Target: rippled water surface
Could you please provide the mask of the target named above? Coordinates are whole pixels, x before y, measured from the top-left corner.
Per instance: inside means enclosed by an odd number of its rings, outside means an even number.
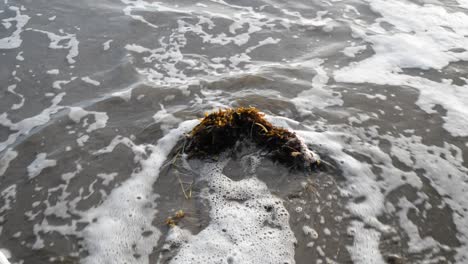
[[[468,2],[464,0],[393,0],[253,0],[149,1],[139,0],[103,1],[77,0],[1,0],[0,13],[0,262],[23,263],[422,263],[468,263],[468,65]],[[293,171],[264,157],[262,151],[247,145],[209,160],[186,160],[176,155],[178,143],[206,111],[239,106],[257,106],[273,124],[293,130],[328,164],[329,170],[309,174]],[[165,219],[181,209],[186,213],[175,228],[166,227]]]

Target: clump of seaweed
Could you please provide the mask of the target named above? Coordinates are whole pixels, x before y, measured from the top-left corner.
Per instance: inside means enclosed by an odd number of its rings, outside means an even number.
[[[239,107],[239,108],[220,110],[210,114],[206,114],[199,124],[187,135],[187,139],[184,151],[191,157],[203,158],[219,154],[229,148],[234,147],[237,141],[242,140],[249,139],[260,147],[267,150],[272,159],[297,169],[313,169],[320,165],[320,161],[316,155],[308,149],[304,142],[297,137],[295,133],[289,131],[283,128],[274,126],[264,118],[264,114],[254,107]]]
[[[185,217],[185,212],[183,210],[179,210],[172,216],[168,217],[165,221],[166,225],[170,227],[173,227],[177,225],[181,220],[181,219]]]

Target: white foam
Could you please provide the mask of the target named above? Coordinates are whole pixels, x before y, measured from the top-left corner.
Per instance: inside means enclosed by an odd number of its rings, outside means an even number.
[[[48,189],[48,196],[59,194],[53,201],[49,201],[49,199],[45,199],[40,202],[38,200],[32,204],[33,207],[37,207],[42,204],[46,208],[42,211],[45,216],[53,216],[65,220],[69,220],[71,217],[70,212],[74,215],[79,215],[79,211],[76,210],[76,205],[81,199],[81,195],[80,195],[70,201],[71,192],[67,192],[70,182],[76,175],[82,171],[82,166],[78,163],[76,163],[76,170],[62,174],[61,178],[64,182],[52,188]],[[51,232],[58,232],[64,235],[70,235],[74,234],[74,230],[76,227],[76,221],[72,221],[64,225],[50,225],[46,219],[42,219],[41,221],[37,221],[34,225],[33,231],[35,235],[36,240],[33,245],[33,248],[38,249],[43,248],[45,245],[42,235]],[[35,218],[40,215],[41,211],[35,214],[30,213],[29,216],[31,221],[38,218]],[[79,193],[82,194],[82,188]],[[74,253],[70,254],[74,256]]]
[[[20,96],[20,102],[12,105],[11,109],[14,110],[21,109],[19,108],[23,107],[25,101],[25,97],[21,94],[15,91],[15,90],[17,87],[17,85],[11,85],[7,88],[9,92],[18,96],[19,98]]]
[[[62,85],[64,85],[68,84],[77,78],[75,77],[73,77],[69,80],[60,80],[54,81],[52,85],[54,86],[51,86],[55,89],[60,89],[58,90],[62,89]]]
[[[135,44],[126,45],[126,49],[143,55],[143,61],[148,65],[137,69],[140,74],[147,77],[148,81],[159,86],[165,86],[175,84],[183,89],[192,84],[198,84],[201,78],[206,80],[217,79],[225,74],[231,75],[257,71],[268,63],[259,62],[252,64],[249,54],[254,50],[266,45],[274,45],[280,42],[279,38],[268,37],[255,44],[251,43],[252,36],[260,32],[264,29],[271,29],[277,26],[290,28],[291,24],[312,27],[333,27],[331,18],[324,18],[327,12],[319,11],[316,18],[310,19],[304,18],[299,12],[292,12],[285,9],[277,9],[280,13],[277,17],[261,12],[262,8],[258,9],[229,3],[222,1],[211,1],[208,9],[197,5],[187,5],[175,7],[165,3],[142,1],[144,0],[132,1],[124,0],[123,2],[127,5],[123,12],[129,16],[152,27],[158,27],[147,21],[143,16],[132,14],[140,9],[155,12],[173,12],[178,14],[182,13],[196,17],[198,21],[191,21],[184,19],[178,19],[178,28],[174,29],[169,36],[160,38],[156,49],[150,48]],[[237,45],[241,51],[223,58],[211,58],[207,55],[200,56],[192,54],[183,54],[184,47],[191,45],[191,38],[187,38],[186,34],[195,34],[207,45]],[[229,21],[229,35],[214,28],[215,22],[213,21],[218,18]],[[184,74],[187,66],[201,72],[203,77]],[[230,62],[228,67],[220,62]]]
[[[349,252],[354,263],[382,264],[386,264],[379,250],[379,246],[380,234],[378,231],[368,228],[364,228],[364,224],[360,222],[354,221],[351,226],[352,232],[354,240],[354,244],[352,247],[348,247]]]
[[[8,260],[11,256],[10,252],[6,249],[2,249],[4,248],[0,249],[0,264],[11,264]]]
[[[58,75],[59,74],[59,70],[57,69],[53,69],[49,70],[45,73],[52,75]]]
[[[113,41],[114,40],[109,40],[103,43],[103,50],[106,51],[110,49],[110,45]]]
[[[369,99],[374,99],[387,100],[387,96],[380,94],[374,94],[374,95],[363,93],[354,93],[357,94],[362,95]]]
[[[0,49],[14,49],[20,47],[22,43],[21,34],[23,31],[23,29],[30,19],[30,16],[29,16],[22,14],[20,8],[14,6],[10,6],[9,9],[15,12],[16,16],[12,18],[4,19],[2,21],[3,25],[7,28],[11,27],[11,22],[15,21],[16,23],[16,29],[11,35],[11,36],[0,39]]]
[[[117,145],[122,144],[126,146],[131,149],[136,156],[134,161],[138,161],[145,155],[146,151],[146,150],[145,146],[141,146],[134,144],[132,140],[129,138],[120,136],[116,136],[109,144],[107,147],[98,150],[92,153],[94,155],[98,155],[106,153],[110,153],[114,150]]]
[[[69,118],[73,120],[74,122],[78,123],[85,117],[89,115],[94,115],[94,123],[89,124],[85,120],[83,127],[87,127],[87,128],[86,132],[90,133],[92,131],[106,127],[107,122],[109,118],[107,114],[108,113],[103,112],[91,111],[87,111],[80,107],[68,107],[70,110],[69,115],[68,113]]]
[[[22,51],[18,53],[16,57],[17,60],[20,61],[24,61],[23,53],[25,52]]]
[[[129,89],[117,92],[112,93],[112,96],[119,97],[126,101],[128,101],[130,100],[132,95],[132,91],[133,89],[131,88]]]
[[[100,82],[92,79],[88,76],[84,77],[83,77],[80,79],[86,83],[96,86],[99,86],[100,84]]]
[[[67,49],[68,51],[66,58],[69,64],[73,64],[77,61],[75,59],[79,54],[79,42],[76,37],[76,34],[70,34],[62,32],[59,33],[63,35],[61,35],[46,31],[42,30],[34,29],[30,29],[34,31],[42,33],[47,35],[50,41],[49,48],[54,49]]]
[[[68,184],[64,185],[67,186],[71,179],[75,177],[76,175],[82,171],[82,166],[79,164],[76,165],[76,169],[75,171],[63,174],[62,174],[61,178]]]
[[[138,171],[134,171],[129,179],[123,182],[109,194],[102,204],[82,214],[91,223],[83,230],[84,242],[89,253],[88,257],[82,259],[82,263],[88,264],[101,263],[149,263],[149,257],[160,236],[160,232],[152,225],[155,209],[153,203],[157,196],[153,191],[152,186],[158,177],[160,168],[170,152],[182,135],[187,132],[199,122],[193,120],[184,122],[178,127],[159,140],[157,146],[149,145],[140,147],[150,150],[150,154],[147,159],[139,161],[142,169]],[[149,236],[141,236],[143,231],[151,231]],[[134,258],[134,254],[138,254],[142,257]]]
[[[441,69],[452,62],[468,60],[468,53],[465,49],[468,45],[468,39],[464,37],[468,34],[468,29],[464,25],[468,24],[468,16],[463,13],[449,13],[443,7],[431,5],[424,6],[402,1],[370,1],[371,8],[382,15],[375,23],[366,27],[356,26],[352,27],[354,34],[372,44],[375,55],[362,61],[354,63],[335,72],[333,77],[340,82],[363,83],[365,82],[416,88],[421,92],[417,103],[423,110],[429,113],[435,113],[434,106],[439,104],[447,110],[444,127],[448,131],[454,136],[468,136],[468,108],[465,103],[468,99],[468,92],[467,85],[463,86],[454,85],[448,82],[437,82],[418,76],[407,75],[402,73],[403,68]],[[394,26],[399,32],[386,31],[379,26],[381,22],[386,22]],[[454,52],[455,49],[465,50],[462,52]]]
[[[51,116],[61,109],[63,108],[58,105],[61,101],[65,93],[60,93],[55,96],[52,100],[52,104],[50,107],[43,110],[38,114],[32,117],[26,118],[16,123],[14,123],[8,119],[8,114],[4,113],[0,115],[0,124],[11,129],[16,132],[10,134],[6,140],[0,143],[0,152],[16,141],[19,136],[29,134],[32,129],[39,126],[43,125],[50,121]]]
[[[14,204],[16,200],[16,195],[17,193],[15,184],[13,184],[1,191],[0,196],[1,199],[3,200],[0,207],[0,221],[3,223],[5,220],[6,215],[7,217],[6,211],[12,209],[12,204]],[[3,226],[1,224],[0,226],[0,234],[1,236],[3,230]]]
[[[202,191],[202,197],[208,201],[210,209],[210,223],[206,228],[196,235],[176,240],[181,241],[180,249],[170,263],[294,263],[294,245],[296,240],[289,226],[289,215],[281,200],[271,194],[266,185],[255,177],[246,178],[239,181],[234,181],[222,174],[223,167],[228,163],[225,161],[205,164],[201,172],[202,179],[207,181],[208,187]]]
[[[392,153],[399,156],[402,162],[409,164],[415,169],[422,169],[426,172],[425,175],[430,181],[431,186],[441,195],[444,202],[448,204],[453,211],[452,217],[458,232],[457,237],[463,244],[457,249],[457,261],[462,264],[468,257],[468,217],[468,213],[466,210],[468,207],[468,183],[465,176],[468,175],[468,169],[463,166],[463,159],[462,152],[458,147],[444,142],[444,147],[430,146],[425,146],[422,142],[422,138],[414,135],[408,137],[392,138]],[[421,239],[414,235],[409,234],[414,242]],[[404,200],[400,202],[404,210],[408,207]],[[439,243],[441,248],[446,246]],[[390,139],[389,135],[383,138]],[[404,217],[403,212],[399,217]]]
[[[118,174],[119,173],[110,173],[108,174],[104,173],[100,173],[96,176],[102,179],[103,179],[102,184],[105,185],[109,185],[109,183],[113,181]]]
[[[51,160],[47,159],[47,153],[41,153],[37,154],[36,158],[27,168],[28,173],[28,177],[31,179],[39,175],[43,170],[47,168],[56,166],[57,164],[56,160]]]
[[[312,228],[310,226],[304,225],[302,229],[303,229],[304,234],[310,236],[313,240],[314,238],[314,240],[318,238],[318,233]]]
[[[318,247],[317,245],[316,250],[319,256],[323,258],[324,257],[326,256],[325,252],[323,250],[319,245]]]
[[[167,131],[182,121],[180,118],[177,118],[166,110],[162,104],[160,104],[161,108],[161,110],[160,110],[153,115],[153,118],[155,122],[160,124],[163,131],[163,132],[167,133]],[[185,108],[186,107],[175,107],[179,110],[181,110]],[[173,108],[171,112],[175,112],[176,109]]]
[[[436,240],[429,236],[421,238],[418,226],[411,221],[408,217],[408,213],[409,209],[413,209],[417,210],[415,206],[404,197],[399,199],[398,207],[402,208],[399,213],[400,226],[404,229],[409,238],[408,245],[408,251],[412,253],[420,253],[425,250],[436,251],[433,253],[437,253],[438,247],[441,245]]]
[[[311,83],[312,88],[301,92],[296,97],[291,100],[299,111],[303,115],[312,113],[314,109],[322,109],[330,106],[337,105],[341,105],[343,102],[341,98],[337,96],[334,96],[333,91],[330,87],[326,87],[329,80],[328,75],[322,65],[324,61],[321,59],[313,59],[308,61],[300,62],[291,65],[295,67],[299,67],[302,69],[307,68],[315,71],[315,75],[312,80]]]
[[[132,97],[132,91],[137,87],[143,83],[137,82],[134,83],[128,87],[120,91],[119,91],[112,93],[112,96],[119,97],[124,100],[128,102]],[[140,96],[142,96],[141,94]]]
[[[421,188],[422,183],[418,176],[413,172],[405,172],[395,168],[391,158],[376,146],[372,144],[363,143],[359,138],[367,133],[375,137],[379,134],[374,130],[369,130],[361,131],[361,129],[345,126],[339,128],[343,132],[326,132],[294,131],[309,144],[323,147],[330,158],[340,162],[340,166],[347,181],[345,186],[342,190],[342,195],[351,197],[346,206],[347,210],[361,220],[353,225],[353,229],[358,235],[354,238],[354,242],[353,246],[348,248],[354,261],[358,263],[384,263],[382,255],[379,250],[379,242],[381,233],[389,233],[394,232],[393,228],[382,223],[377,219],[385,210],[385,195],[403,184],[409,184],[417,188]],[[367,154],[374,164],[382,164],[378,167],[382,169],[382,179],[378,180],[371,169],[371,165],[357,160],[344,151],[345,145],[347,149],[351,148],[355,151]],[[365,200],[360,202],[354,202],[353,197],[365,197]],[[280,118],[284,127],[288,128],[288,122],[284,122],[284,118]],[[338,128],[328,127],[326,130],[333,130]],[[405,176],[408,180],[402,180],[401,175]],[[277,123],[274,117],[270,117],[274,121],[271,123]],[[385,189],[385,194],[380,191]],[[365,225],[374,228],[369,229]],[[290,124],[295,124],[291,120]]]
[[[367,48],[366,47],[365,45],[361,45],[359,46],[353,46],[347,47],[342,51],[346,56],[354,58],[355,56]]]
[[[354,123],[361,124],[367,121],[371,118],[369,115],[365,114],[357,114],[357,116],[352,116],[348,118],[349,123],[352,124]]]
[[[18,152],[10,148],[9,149],[8,148],[0,159],[0,176],[3,176],[4,174],[7,170],[11,161],[12,161],[18,156]]]
[[[84,117],[89,114],[89,112],[80,107],[70,107],[70,111],[68,115],[70,119],[77,123],[79,123],[83,117]]]
[[[457,239],[461,241],[461,246],[451,249],[457,252],[456,257],[457,263],[463,263],[467,259],[468,235],[468,214],[466,210],[468,198],[468,183],[466,179],[468,169],[463,166],[462,150],[451,144],[445,143],[443,147],[427,146],[422,143],[422,138],[414,135],[406,136],[379,135],[377,127],[360,128],[345,126],[329,126],[321,133],[306,131],[295,131],[308,143],[323,147],[330,158],[340,162],[340,166],[347,180],[345,188],[341,190],[343,195],[351,197],[346,207],[353,215],[358,217],[360,221],[353,224],[351,228],[355,236],[353,246],[348,248],[354,261],[358,263],[382,263],[382,255],[379,250],[379,242],[381,234],[393,233],[394,229],[381,223],[377,217],[391,208],[385,205],[386,196],[398,187],[405,185],[411,186],[417,190],[422,190],[423,184],[420,177],[413,171],[418,169],[424,172],[424,176],[442,198],[443,202],[448,204],[453,212],[452,217],[457,229]],[[431,237],[421,238],[414,225],[406,216],[409,208],[415,208],[410,204],[400,201],[400,208],[398,212],[401,226],[410,238],[410,247],[415,253],[429,247],[434,250],[425,253],[425,258],[431,259],[431,252],[450,248]],[[343,146],[369,158],[372,163],[358,161],[344,152]],[[377,138],[391,143],[391,155],[386,154],[378,147]],[[414,170],[406,171],[396,168],[392,160],[394,157]],[[378,164],[380,175],[379,180],[371,170],[371,164]],[[422,200],[427,199],[422,192],[415,193]],[[354,202],[352,197],[365,197],[359,202]],[[341,132],[331,132],[337,129]],[[374,228],[366,228],[366,225]]]
[[[316,27],[324,27],[330,24],[332,24],[333,20],[334,19],[328,18],[323,18],[326,14],[327,16],[328,11],[320,11],[316,12],[316,17],[312,19],[308,19],[303,17],[299,12],[295,11],[290,11],[286,9],[281,9],[282,12],[287,15],[295,18],[295,20],[291,20],[285,19],[284,21],[284,25],[289,26],[289,24],[297,24],[305,26],[308,26],[313,29]]]
[[[143,16],[139,15],[133,15],[132,13],[133,11],[137,11],[146,10],[144,9],[152,10],[153,12],[158,10],[159,5],[158,4],[160,3],[155,3],[155,5],[152,5],[145,1],[141,0],[121,0],[124,4],[128,4],[127,5],[124,9],[124,13],[128,16],[129,16],[135,20],[139,21],[153,28],[158,28],[158,26],[147,21]]]
[[[77,138],[76,142],[77,141],[78,146],[83,147],[84,145],[89,139],[90,138],[89,135],[84,135],[82,136],[78,138]]]
[[[252,46],[246,49],[246,53],[249,53],[258,48],[267,45],[272,44],[276,44],[280,42],[281,40],[282,39],[269,37],[261,41],[257,44],[258,45]]]

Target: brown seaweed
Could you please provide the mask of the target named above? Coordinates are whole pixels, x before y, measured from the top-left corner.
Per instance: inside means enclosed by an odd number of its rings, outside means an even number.
[[[235,146],[236,142],[243,140],[250,140],[259,147],[267,150],[270,157],[274,160],[296,169],[313,169],[320,165],[320,161],[316,155],[311,151],[307,147],[294,133],[283,128],[274,126],[264,118],[264,114],[254,107],[239,107],[239,108],[219,110],[210,114],[206,114],[199,124],[187,135],[187,139],[184,151],[191,157],[203,158],[215,156],[226,150]]]
[[[165,224],[170,227],[173,227],[177,225],[185,216],[185,212],[182,210],[178,210],[174,215],[169,217],[165,220]]]

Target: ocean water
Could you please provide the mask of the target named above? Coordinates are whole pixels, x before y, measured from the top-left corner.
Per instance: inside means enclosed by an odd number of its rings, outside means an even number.
[[[468,1],[464,0],[248,0],[153,1],[135,0],[60,0],[0,0],[0,263],[22,264],[61,263],[109,264],[124,263],[431,263],[468,263],[468,48]],[[178,143],[206,112],[235,106],[257,106],[273,124],[292,130],[328,164],[328,170],[309,173],[293,171],[264,157],[264,153],[245,142],[237,149],[208,160],[187,160],[176,155]],[[181,209],[186,215],[171,229],[164,221]]]

